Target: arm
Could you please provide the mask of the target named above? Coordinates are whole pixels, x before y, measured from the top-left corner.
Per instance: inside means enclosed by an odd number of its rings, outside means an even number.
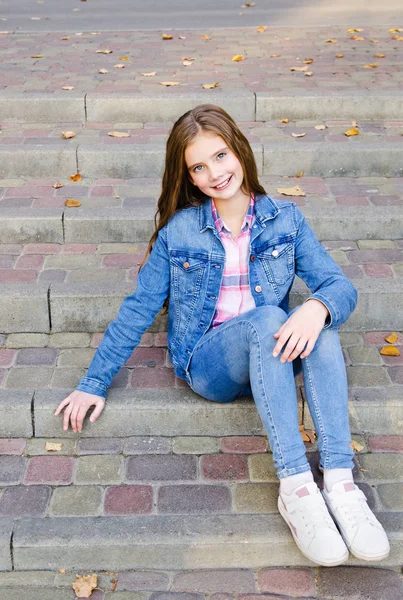
[[[130,295],[125,298],[120,308],[116,319],[110,323],[88,369],[86,376],[81,379],[76,389],[82,391],[104,397],[113,377],[130,356],[140,341],[145,330],[150,327],[168,295],[170,279],[170,269],[166,238],[166,228],[161,228],[148,260],[138,274],[136,290]]]

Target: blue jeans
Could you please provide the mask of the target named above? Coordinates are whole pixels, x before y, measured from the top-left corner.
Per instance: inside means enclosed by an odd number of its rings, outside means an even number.
[[[302,360],[299,356],[291,362],[280,363],[282,352],[275,358],[271,355],[278,340],[272,336],[298,307],[288,314],[275,305],[258,307],[225,322],[216,328],[208,330],[195,347],[189,367],[190,383],[193,391],[208,400],[219,402],[230,402],[242,395],[252,395],[269,441],[277,474],[281,478],[310,470],[305,448],[299,429],[297,398],[294,377],[303,371],[305,394],[317,434],[321,469],[354,468],[348,412],[348,390],[346,370],[338,330],[329,328],[322,330],[311,353]]]

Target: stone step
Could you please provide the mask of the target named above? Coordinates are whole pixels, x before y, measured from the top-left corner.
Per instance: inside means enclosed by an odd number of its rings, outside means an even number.
[[[351,123],[321,131],[315,129],[316,122],[285,123],[282,128],[278,123],[267,122],[258,127],[251,127],[249,123],[239,123],[240,127],[245,130],[255,157],[259,175],[276,175],[293,176],[302,171],[307,175],[324,177],[361,176],[401,177],[403,172],[401,127],[385,127],[384,123],[373,125],[371,121],[362,122],[363,131],[359,135],[348,137],[343,133],[351,128]],[[41,135],[33,130],[35,137],[23,137],[31,132],[25,129],[19,137],[17,131],[13,137],[11,129],[5,129],[10,137],[5,137],[0,147],[0,178],[65,176],[77,172],[92,178],[109,177],[114,178],[157,177],[163,174],[168,133],[165,129],[148,128],[149,130],[125,128],[131,137],[125,138],[111,138],[106,128],[78,130],[76,137],[64,141],[61,132],[73,128],[74,124],[63,124],[57,135]],[[110,128],[116,129],[119,125],[111,123]],[[292,133],[306,135],[293,138]]]
[[[36,333],[63,332],[96,332],[104,330],[116,316],[123,299],[134,291],[136,284],[117,281],[113,284],[96,281],[88,283],[14,283],[2,285],[0,292],[0,332],[5,333],[31,332]],[[369,277],[357,278],[354,274],[349,277],[357,288],[359,297],[357,307],[346,323],[340,327],[345,331],[359,331],[383,329],[398,329],[401,325],[401,312],[403,308],[403,278],[397,275],[390,279],[391,287],[385,286],[382,274],[383,266],[378,267],[381,277]],[[303,281],[296,277],[290,293],[290,309],[302,303],[309,296],[310,291]],[[167,316],[160,311],[156,316],[151,331],[167,331]],[[35,277],[35,272],[27,269],[28,277]],[[135,277],[138,268],[131,270],[131,277]],[[86,273],[82,272],[78,277],[85,280]],[[16,277],[20,275],[16,269]]]
[[[294,120],[327,119],[331,120],[344,119],[354,120],[381,119],[394,122],[403,120],[403,96],[396,89],[382,92],[353,89],[348,91],[332,90],[331,94],[325,89],[296,94],[292,88],[289,92],[256,92],[238,89],[226,92],[213,93],[196,91],[185,93],[157,93],[82,93],[70,92],[68,96],[58,93],[6,93],[0,99],[0,111],[2,123],[54,124],[68,121],[80,123],[162,123],[176,120],[183,114],[197,105],[207,103],[217,104],[225,110],[237,121],[264,121],[287,118]]]

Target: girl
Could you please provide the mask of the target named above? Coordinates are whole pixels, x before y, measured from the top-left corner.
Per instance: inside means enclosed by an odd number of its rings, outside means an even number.
[[[155,222],[156,230],[151,239],[139,273],[136,290],[123,301],[116,319],[110,323],[85,376],[74,391],[58,405],[56,416],[64,407],[64,430],[68,429],[69,418],[74,431],[80,431],[89,406],[96,405],[89,421],[94,422],[104,409],[106,392],[114,375],[127,360],[163,305],[168,308],[168,349],[176,375],[186,380],[194,392],[211,401],[230,402],[242,395],[252,395],[268,437],[280,483],[278,507],[301,552],[317,564],[333,567],[346,561],[350,553],[363,560],[380,560],[389,554],[389,543],[382,526],[368,507],[365,495],[354,483],[352,475],[353,461],[348,415],[348,392],[345,366],[337,328],[347,320],[357,304],[357,290],[320,243],[295,202],[275,200],[268,196],[258,180],[256,164],[250,145],[231,117],[217,105],[202,104],[187,112],[176,121],[167,140],[165,169]],[[308,405],[318,434],[321,470],[325,473],[322,494],[314,481],[299,430],[295,377],[302,369]],[[287,299],[296,274],[303,279],[313,293],[290,313]]]

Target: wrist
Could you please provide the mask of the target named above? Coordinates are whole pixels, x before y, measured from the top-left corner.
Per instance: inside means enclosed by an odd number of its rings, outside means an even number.
[[[323,311],[323,312],[325,319],[330,315],[330,313],[328,309],[321,301],[316,299],[317,298],[312,298],[305,301],[308,302],[315,303],[317,307],[320,307]]]

